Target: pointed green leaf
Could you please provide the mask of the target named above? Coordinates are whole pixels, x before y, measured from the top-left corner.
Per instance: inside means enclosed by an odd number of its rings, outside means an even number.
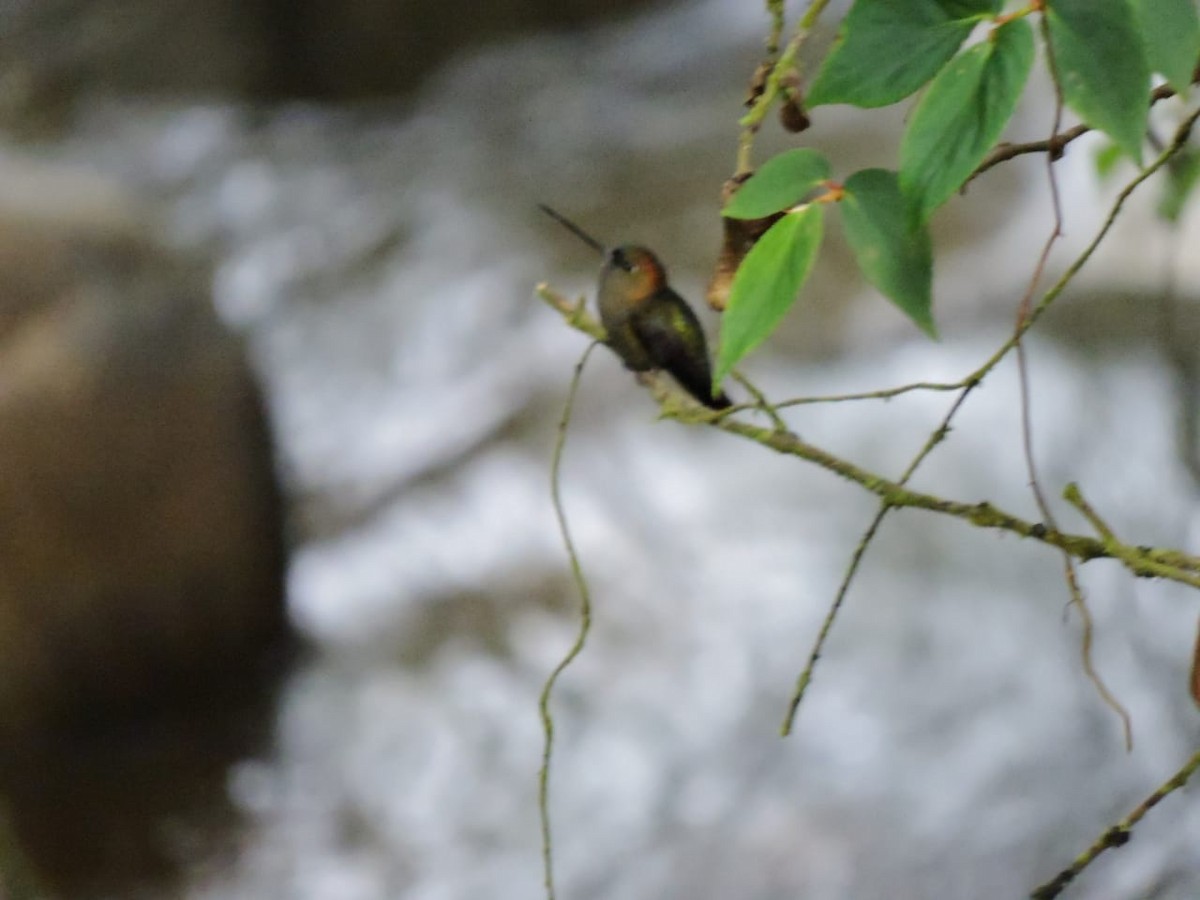
[[[923,223],[915,225],[908,198],[902,193],[896,173],[881,169],[869,169],[854,173],[845,183],[845,194],[839,206],[846,235],[863,275],[931,337],[937,337],[931,311],[932,254],[929,231]]]
[[[1149,105],[1149,70],[1144,45],[1128,0],[1047,0],[1047,19],[1056,70],[1065,101],[1089,125],[1106,133],[1116,141],[1129,156],[1140,163]]]
[[[1160,217],[1171,223],[1176,223],[1182,214],[1200,178],[1200,152],[1188,148],[1173,159],[1166,169],[1162,193],[1157,210]]]
[[[957,191],[991,149],[1007,124],[1023,91],[1035,55],[1032,29],[1024,19],[1010,21],[994,30],[990,37],[962,53],[944,67],[927,90],[910,117],[901,146],[900,180],[905,191],[915,202],[919,217],[923,220]]]
[[[1150,68],[1164,76],[1172,88],[1182,95],[1188,91],[1200,54],[1200,22],[1194,0],[1131,0],[1135,15],[1145,42]]]
[[[797,204],[818,185],[830,177],[830,166],[825,157],[817,151],[805,148],[787,151],[770,159],[741,186],[722,211],[723,216],[740,219],[760,219]]]
[[[846,103],[866,108],[885,106],[899,101],[926,84],[955,53],[977,22],[996,13],[1003,0],[857,0],[843,22],[836,44],[819,70],[806,98],[808,107],[837,103]]]
[[[720,331],[720,339],[713,384],[718,385],[740,360],[773,332],[795,300],[812,267],[823,235],[823,204],[810,204],[794,212],[787,213],[762,236],[742,261],[734,277]]]
[[[1120,147],[1110,140],[1106,140],[1094,150],[1093,159],[1097,175],[1101,181],[1106,181],[1112,176],[1118,164],[1124,160],[1124,155]]]

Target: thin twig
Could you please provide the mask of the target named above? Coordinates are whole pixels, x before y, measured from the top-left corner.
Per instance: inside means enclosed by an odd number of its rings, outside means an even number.
[[[607,336],[603,326],[589,315],[586,308],[586,298],[581,297],[573,304],[543,281],[536,286],[535,291],[540,298],[560,313],[569,325],[587,335],[597,342],[604,342]]]
[[[541,828],[544,881],[547,900],[556,900],[553,872],[553,848],[549,809],[549,781],[554,739],[554,722],[550,707],[552,691],[559,677],[583,649],[591,626],[591,600],[589,587],[570,533],[560,493],[560,471],[567,433],[576,395],[587,359],[600,341],[594,339],[587,347],[576,365],[558,427],[551,468],[551,495],[560,533],[569,559],[572,576],[580,596],[581,615],[579,631],[574,642],[566,654],[551,672],[543,686],[539,699],[539,709],[544,735],[543,756],[538,778],[538,800]]]
[[[1093,130],[1090,126],[1080,124],[1060,133],[1056,127],[1053,136],[1049,139],[1018,143],[1004,143],[997,146],[969,176],[964,186],[980,175],[999,164],[1019,156],[1036,153],[1048,153],[1052,161],[1059,159],[1067,145],[1083,135]],[[1164,99],[1174,96],[1176,92],[1167,85],[1157,86],[1151,93],[1149,101],[1152,105]]]
[[[1053,900],[1090,864],[1102,853],[1109,849],[1122,846],[1129,841],[1134,827],[1146,814],[1171,793],[1183,787],[1189,779],[1200,767],[1200,752],[1196,752],[1181,769],[1146,798],[1123,819],[1100,835],[1092,845],[1075,859],[1072,864],[1048,882],[1037,888],[1031,895],[1032,900]]]
[[[786,423],[780,416],[775,405],[771,404],[762,392],[740,372],[735,371],[731,374],[735,380],[753,396],[755,403],[747,406],[765,413],[772,422],[776,429],[782,431],[788,431]],[[732,412],[730,410],[721,412]]]
[[[781,729],[781,736],[786,737],[791,734],[799,707],[811,681],[813,672],[823,651],[824,646],[867,549],[873,540],[881,524],[893,505],[888,499],[883,499],[875,515],[856,546],[833,601],[828,609],[806,663],[798,678],[787,706]],[[938,428],[932,432],[921,449],[913,459],[897,483],[902,486],[908,482],[917,469],[934,448],[944,440],[949,431],[949,424],[969,394],[978,383],[965,387],[947,412]]]
[[[1117,540],[1112,529],[1085,499],[1076,483],[1072,482],[1067,485],[1063,492],[1064,499],[1078,510],[1096,530],[1102,539],[1115,542]]]
[[[1135,176],[1118,194],[1104,222],[1090,243],[1068,267],[1024,320],[1021,328],[998,348],[987,360],[965,379],[963,383],[981,380],[1013,349],[1020,337],[1030,329],[1058,298],[1095,252],[1115,223],[1125,203],[1137,188],[1166,164],[1183,149],[1200,114],[1199,108],[1188,115],[1179,125],[1172,143],[1144,169]]]
[[[766,0],[767,12],[771,19],[771,25],[766,42],[766,49],[769,60],[773,60],[778,52],[785,23],[785,0]]]
[[[827,611],[816,639],[810,651],[808,659],[797,680],[789,699],[780,729],[780,737],[787,737],[791,735],[800,706],[811,682],[813,673],[823,651],[825,644],[843,604],[851,584],[864,555],[891,506],[885,500],[879,507],[873,519],[856,546],[833,601]]]
[[[1093,130],[1090,126],[1079,124],[1048,139],[1019,143],[1002,143],[989,153],[965,181],[964,187],[976,178],[1001,163],[1023,155],[1038,153],[1047,153],[1051,159],[1055,161],[1061,157],[1066,146],[1078,138]]]
[[[798,23],[795,33],[771,68],[761,92],[756,96],[750,109],[742,118],[740,122],[742,129],[738,145],[735,176],[752,171],[751,156],[754,139],[771,106],[780,94],[782,77],[796,67],[796,57],[824,9],[828,6],[830,0],[811,0],[808,8]]]
[[[865,392],[792,398],[775,404],[775,408],[779,409],[802,405],[846,402],[870,399],[890,399],[908,393],[918,391],[943,392],[958,390],[968,386],[965,381],[948,383],[944,382],[915,382],[892,388]]]
[[[1062,121],[1064,102],[1046,16],[1040,20],[1048,67],[1054,87],[1055,104],[1049,142],[1057,148],[1046,156],[1045,163],[1052,204],[1052,228],[1044,244],[1026,290],[1019,303],[1014,328],[1015,347],[1020,397],[1022,448],[1032,494],[1044,522],[1057,531],[1057,521],[1043,491],[1037,465],[1034,444],[1027,352],[1023,341],[1024,325],[1030,314],[1033,296],[1040,282],[1053,247],[1063,233],[1063,216],[1060,190],[1054,164],[1061,155],[1061,145],[1056,144]],[[1087,677],[1103,701],[1120,718],[1126,750],[1131,752],[1133,744],[1132,721],[1127,709],[1119,701],[1096,670],[1092,652],[1094,641],[1094,620],[1080,585],[1074,561],[1069,553],[1064,552],[1062,558],[1064,579],[1072,606],[1078,610],[1081,624],[1080,643],[1081,664]]]

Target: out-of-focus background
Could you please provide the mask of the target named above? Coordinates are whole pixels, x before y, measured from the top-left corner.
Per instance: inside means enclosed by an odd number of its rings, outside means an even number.
[[[720,246],[719,187],[732,171],[740,107],[769,23],[763,8],[736,0],[453,3],[372,0],[8,0],[0,5],[0,861],[11,896],[471,900],[537,897],[542,880],[534,782],[542,748],[536,694],[576,630],[577,604],[548,498],[549,452],[572,364],[586,343],[532,296],[543,278],[572,296],[592,290],[597,260],[535,208],[550,203],[605,240],[647,242],[667,261],[675,286],[698,303]],[[1048,878],[1194,752],[1200,719],[1185,690],[1198,597],[1095,561],[1082,574],[1096,624],[1095,664],[1135,719],[1134,752],[1084,676],[1058,558],[1046,548],[909,511],[890,517],[856,581],[791,738],[776,735],[787,696],[874,502],[854,487],[729,436],[661,421],[627,372],[602,352],[587,371],[567,449],[563,493],[596,604],[592,640],[555,695],[559,742],[551,796],[563,898],[1011,898]],[[1196,548],[1196,216],[1174,232],[1155,220],[1152,183],[1029,345],[1037,457],[1050,495],[1073,479],[1125,540]],[[835,234],[785,330],[744,368],[775,399],[962,377],[1002,341],[1051,220],[1042,160],[1026,157],[988,173],[938,215],[936,309],[943,340],[930,343],[857,278]],[[916,483],[1035,518],[1021,451],[1015,371],[1006,363],[974,395]],[[1200,893],[1200,809],[1191,790],[1172,796],[1072,889],[1078,898],[1193,898]],[[912,395],[888,403],[800,407],[787,418],[807,438],[884,473],[899,473],[946,410],[946,395]],[[801,142],[823,148],[841,173],[894,162],[903,113],[821,108],[803,136],[765,128],[758,156]],[[1095,231],[1116,185],[1099,183],[1084,140],[1060,164],[1067,225],[1051,269],[1059,271]],[[1032,101],[1013,124],[1014,140],[1044,136],[1051,111]]]

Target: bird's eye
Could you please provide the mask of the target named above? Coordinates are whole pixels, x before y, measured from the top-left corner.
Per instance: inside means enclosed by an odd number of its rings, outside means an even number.
[[[623,250],[618,249],[613,251],[612,258],[613,263],[623,270],[631,273],[637,269],[637,267]]]

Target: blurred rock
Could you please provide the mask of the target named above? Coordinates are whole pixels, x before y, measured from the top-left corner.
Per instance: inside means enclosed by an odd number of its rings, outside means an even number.
[[[649,0],[509,0],[472,6],[467,16],[454,4],[384,0],[249,0],[202,0],[42,0],[0,4],[0,127],[31,133],[56,128],[69,114],[78,96],[89,91],[219,98],[349,100],[403,95],[453,53],[523,29],[564,27],[616,16],[647,4]]]
[[[220,702],[182,708],[134,723],[40,747],[38,754],[2,762],[1,771],[10,847],[5,864],[16,855],[27,875],[41,890],[32,896],[51,896],[60,900],[108,898],[157,898],[181,896],[180,881],[234,854],[243,823],[227,789],[232,767],[269,749],[273,730],[275,697],[268,680],[250,679],[236,697],[226,692]],[[0,871],[0,897],[19,897],[10,867]]]
[[[555,28],[614,18],[650,3],[646,0],[615,0],[606,4],[592,0],[508,0],[472,5],[467,16],[460,6],[433,1],[396,3],[392,0],[259,0],[262,32],[266,35],[272,64],[267,89],[276,96],[340,99],[393,95],[411,89],[436,66],[457,52],[497,37],[540,28]]]
[[[139,234],[115,207],[105,226],[98,212],[77,221],[0,213],[0,489],[0,738],[6,751],[27,735],[79,728],[213,693],[238,680],[286,628],[283,595],[284,548],[282,517],[264,408],[239,341],[221,327],[209,303],[205,268],[172,257]],[[0,198],[14,171],[10,163],[0,165]]]
[[[210,302],[208,268],[157,247],[145,225],[149,218],[108,181],[73,170],[0,157],[0,776],[3,813],[30,868],[55,897],[134,896],[133,887],[151,882],[160,891],[186,867],[209,857],[230,840],[235,816],[223,787],[231,763],[264,750],[273,730],[273,697],[291,645],[284,600],[285,539],[267,418],[241,342],[219,324]],[[0,873],[0,893],[9,896],[8,869]]]
[[[260,2],[240,4],[232,0],[133,2],[129,0],[41,0],[0,3],[0,126],[25,136],[54,132],[67,122],[81,94],[100,92],[186,93],[191,95],[240,96],[264,81],[268,60],[264,48],[264,35],[255,28]]]

